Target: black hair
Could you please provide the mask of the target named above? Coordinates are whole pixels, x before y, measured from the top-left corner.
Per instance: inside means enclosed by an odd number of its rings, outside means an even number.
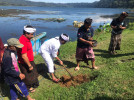
[[[128,12],[122,12],[120,15],[120,17],[124,17],[124,18],[128,16]]]
[[[84,20],[84,24],[88,24],[91,25],[92,21],[92,19],[91,18],[87,18]]]
[[[26,28],[34,28],[34,27],[30,25],[26,25]],[[26,32],[23,28],[23,35],[27,34],[31,34],[27,32]]]
[[[59,38],[59,39],[63,41],[65,41],[61,36],[61,34]],[[66,37],[70,37],[66,34],[62,34],[65,35]]]

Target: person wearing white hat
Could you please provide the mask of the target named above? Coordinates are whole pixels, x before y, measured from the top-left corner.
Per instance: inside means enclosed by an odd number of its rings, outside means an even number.
[[[30,39],[33,38],[34,34],[36,30],[33,26],[29,25],[26,25],[25,27],[24,25],[23,34],[19,39],[20,43],[21,43],[25,46],[20,50],[18,52],[18,61],[20,68],[21,71],[24,75],[25,73],[26,78],[24,80],[25,83],[30,92],[34,92],[35,91],[35,87],[36,89],[39,85],[38,77],[38,73],[34,62],[34,58],[32,46]]]
[[[48,70],[51,76],[53,81],[57,83],[58,81],[59,83],[59,79],[56,78],[54,74],[54,64],[53,59],[56,58],[62,66],[63,64],[63,63],[61,59],[57,56],[58,51],[61,45],[61,44],[65,44],[68,40],[69,42],[69,36],[65,34],[61,34],[60,37],[58,37],[52,38],[44,42],[41,46],[39,50],[39,52],[46,63],[48,68]]]
[[[4,44],[4,48],[7,49],[8,45],[9,44]]]

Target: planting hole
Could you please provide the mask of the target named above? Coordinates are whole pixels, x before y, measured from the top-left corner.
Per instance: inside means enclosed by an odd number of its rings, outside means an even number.
[[[94,76],[85,75],[79,74],[81,75],[73,76],[72,78],[69,76],[65,76],[65,75],[61,77],[61,82],[59,82],[60,86],[64,87],[68,87],[69,89],[70,86],[74,86],[74,87],[83,83],[93,81],[97,76],[98,75]]]

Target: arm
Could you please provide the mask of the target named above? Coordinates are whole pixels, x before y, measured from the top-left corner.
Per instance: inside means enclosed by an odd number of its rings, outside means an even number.
[[[111,26],[112,29],[116,29],[118,27],[116,26],[111,25]]]
[[[25,54],[22,54],[22,57],[25,63],[28,65],[29,69],[29,70],[33,70],[33,67],[30,62],[27,56],[27,53],[23,53]]]
[[[60,59],[59,57],[55,57],[59,62],[62,66],[63,64],[63,63]]]
[[[120,25],[120,27],[122,30],[126,29],[126,25],[127,26],[125,21],[124,20],[123,25]]]
[[[5,53],[1,52],[0,57],[0,65],[2,62],[3,54]]]
[[[113,20],[110,25],[112,29],[116,29],[117,28],[116,23],[116,19],[113,19]]]
[[[121,26],[119,27],[123,30],[127,28],[126,27]]]
[[[80,38],[78,39],[82,42],[90,45],[93,46],[92,43],[92,41],[88,41],[82,38]]]
[[[53,47],[52,54],[52,56],[58,60],[61,65],[63,65],[63,63],[57,55],[58,54],[59,46],[58,48],[55,44]]]
[[[20,40],[20,44],[21,43],[24,45],[21,52],[21,56],[25,63],[28,65],[29,69],[29,70],[33,70],[33,67],[30,62],[27,55],[27,45],[26,41]]]

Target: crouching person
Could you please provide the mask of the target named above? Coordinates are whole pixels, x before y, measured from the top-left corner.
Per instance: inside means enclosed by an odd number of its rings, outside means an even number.
[[[54,74],[54,64],[53,59],[56,58],[62,66],[63,64],[62,60],[59,60],[61,59],[57,56],[59,48],[60,48],[61,44],[65,44],[68,40],[69,42],[69,36],[65,34],[61,34],[60,37],[58,37],[52,38],[44,42],[41,46],[39,50],[39,52],[46,63],[48,68],[48,70],[51,76],[53,81],[57,83],[57,81],[58,83],[60,79],[57,79]]]
[[[5,82],[10,86],[10,90],[11,100],[17,100],[18,97],[17,93],[18,93],[22,96],[27,98],[29,100],[34,100],[36,99],[32,99],[29,94],[25,84],[21,81],[25,78],[25,75],[19,72],[19,67],[18,69],[17,61],[15,53],[18,49],[18,48],[22,48],[23,46],[19,41],[19,40],[15,38],[11,38],[7,40],[8,46],[8,48],[4,51],[3,60],[3,71],[5,79]]]

